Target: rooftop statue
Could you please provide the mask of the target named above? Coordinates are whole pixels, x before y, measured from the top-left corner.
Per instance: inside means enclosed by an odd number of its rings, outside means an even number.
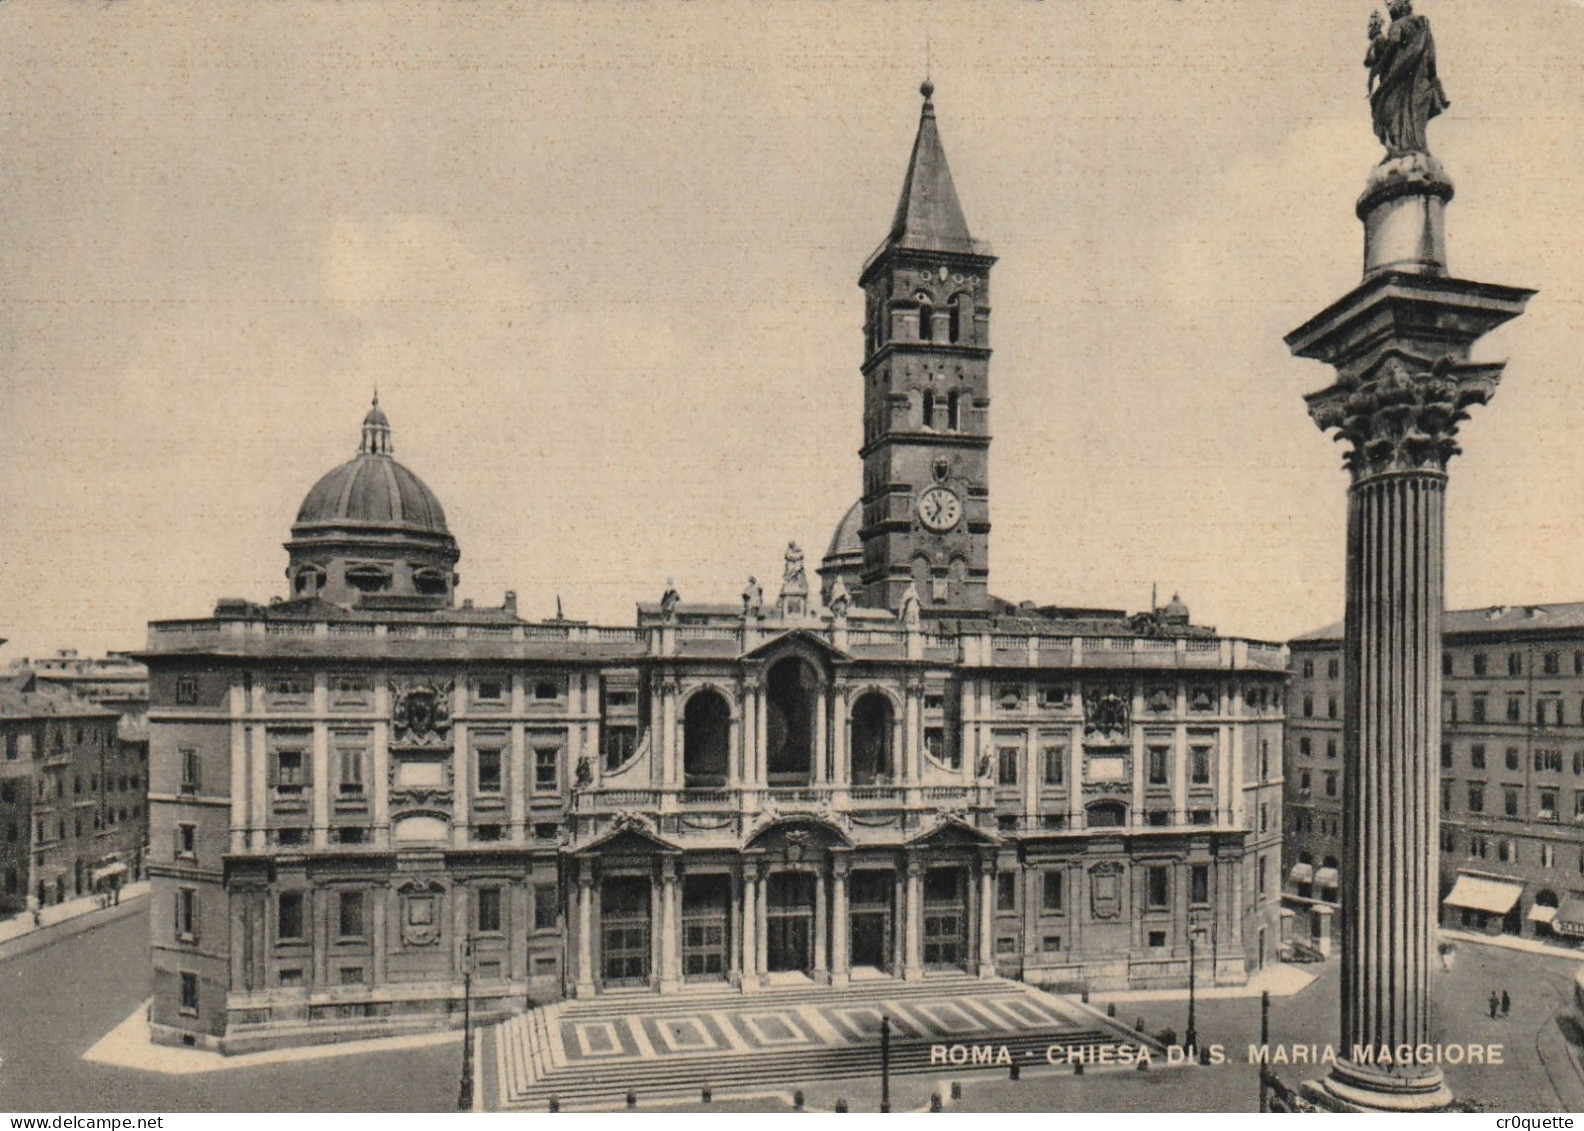
[[[1434,42],[1427,17],[1413,14],[1411,0],[1386,0],[1391,23],[1386,29],[1379,13],[1372,11],[1369,24],[1370,46],[1366,56],[1374,132],[1388,152],[1388,159],[1415,153],[1429,153],[1426,137],[1427,123],[1450,105],[1437,76]]]

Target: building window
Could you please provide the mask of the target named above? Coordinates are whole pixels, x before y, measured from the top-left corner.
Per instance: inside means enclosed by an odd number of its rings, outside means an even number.
[[[1152,785],[1169,785],[1169,760],[1170,750],[1166,747],[1150,747],[1147,752],[1148,758],[1148,782]]]
[[[476,788],[480,794],[499,794],[502,790],[502,778],[501,765],[502,751],[497,748],[481,748],[476,751]]]
[[[1550,675],[1559,674],[1560,670],[1560,654],[1556,652],[1547,652],[1543,654],[1543,672]]]
[[[1520,676],[1523,672],[1522,655],[1518,652],[1512,652],[1508,654],[1507,663],[1509,676]]]
[[[339,792],[345,796],[358,796],[364,793],[363,776],[363,750],[356,748],[342,748],[339,753]]]
[[[1147,939],[1149,948],[1163,948],[1167,945],[1166,940],[1166,932],[1159,930],[1148,931]]]
[[[1471,767],[1475,769],[1486,769],[1486,748],[1484,744],[1474,744],[1471,748]]]
[[[1313,717],[1314,713],[1314,700],[1312,695],[1305,695],[1303,701],[1302,713],[1305,718]]]
[[[1498,861],[1502,863],[1507,863],[1512,862],[1513,850],[1512,842],[1505,838],[1500,838],[1497,843],[1498,845]]]
[[[1441,784],[1440,805],[1442,813],[1449,813],[1452,808],[1452,789],[1453,783],[1449,781],[1443,781]]]
[[[185,972],[180,972],[180,1011],[185,1014],[196,1015],[199,1011],[199,986],[197,973]]]
[[[1562,772],[1562,755],[1560,749],[1536,749],[1534,753],[1534,767],[1537,772]]]
[[[1201,746],[1192,748],[1190,756],[1191,760],[1190,770],[1191,783],[1197,785],[1205,785],[1210,783],[1210,750],[1206,747]]]
[[[1515,771],[1520,768],[1520,749],[1515,746],[1508,746],[1505,751],[1505,765],[1507,769]]]
[[[1469,784],[1467,798],[1468,803],[1467,808],[1470,813],[1477,814],[1484,812],[1484,786],[1480,784]]]
[[[278,894],[277,909],[277,939],[283,942],[299,942],[305,940],[304,895],[299,892],[282,892]]]
[[[1340,661],[1336,658],[1329,658],[1327,665],[1327,672],[1328,678],[1334,680],[1340,677]]]
[[[1334,696],[1329,696],[1327,704],[1327,717],[1335,720],[1338,716],[1338,699]]]
[[[480,703],[496,705],[503,703],[506,698],[506,686],[504,681],[497,677],[488,677],[477,680],[474,687],[474,699]]]
[[[559,678],[542,678],[536,680],[534,684],[534,699],[541,701],[553,701],[564,697],[566,693],[566,684],[564,680]]]
[[[175,679],[175,701],[177,705],[196,705],[198,701],[198,684],[196,678],[183,676]]]
[[[1442,769],[1452,769],[1453,754],[1451,742],[1442,742],[1440,749],[1440,764]]]
[[[1549,788],[1539,789],[1537,819],[1543,821],[1557,821],[1557,790]]]
[[[182,823],[177,825],[177,839],[176,854],[180,857],[191,859],[196,858],[196,825],[191,823]]]
[[[1302,795],[1308,796],[1311,791],[1312,787],[1311,771],[1307,769],[1300,770],[1299,781],[1299,787]]]
[[[1016,901],[1016,874],[1008,872],[1003,872],[996,875],[996,910],[1000,912],[1010,912],[1015,911]]]
[[[373,698],[373,682],[371,678],[361,675],[340,674],[329,676],[328,685],[332,706],[344,708],[367,707],[372,706]]]
[[[1159,910],[1168,908],[1170,904],[1170,867],[1163,865],[1151,865],[1146,868],[1146,907],[1150,910]]]
[[[1048,745],[1043,749],[1044,777],[1044,784],[1048,786],[1060,786],[1064,783],[1066,756],[1066,747],[1058,745]]]
[[[1484,676],[1488,674],[1488,659],[1486,654],[1482,653],[1476,653],[1473,657],[1473,673],[1477,676]]]
[[[300,750],[281,750],[276,752],[276,787],[279,792],[285,794],[300,793],[305,783],[306,774],[305,769],[307,763],[305,752]]]
[[[1064,895],[1064,874],[1059,870],[1047,870],[1042,873],[1042,889],[1041,908],[1046,913],[1058,913],[1063,911],[1065,906]]]
[[[1268,878],[1268,859],[1264,856],[1258,856],[1256,863],[1256,889],[1259,896],[1264,897],[1269,893],[1267,884]]]
[[[1304,758],[1312,757],[1312,746],[1311,739],[1307,737],[1300,737],[1298,744],[1298,751],[1300,756]]]
[[[1507,721],[1515,723],[1523,721],[1522,697],[1520,692],[1508,695],[1506,710]]]
[[[534,788],[536,792],[555,792],[558,787],[559,748],[554,747],[535,748]]]
[[[180,791],[186,793],[193,793],[197,791],[200,784],[199,761],[198,750],[191,748],[184,748],[179,751],[181,768]]]
[[[1194,905],[1204,905],[1210,903],[1209,892],[1209,865],[1195,864],[1190,867],[1190,902]]]
[[[633,757],[636,748],[637,728],[632,726],[607,725],[604,729],[604,746],[605,766],[606,770],[614,770],[623,765]]]
[[[476,919],[475,928],[478,933],[499,933],[502,929],[502,915],[501,904],[502,888],[494,886],[479,888],[476,893]]]
[[[1507,785],[1504,789],[1504,810],[1506,817],[1515,818],[1519,816],[1519,788]]]
[[[343,939],[360,939],[365,937],[364,893],[360,891],[344,891],[339,893],[338,936]]]
[[[1313,660],[1305,659],[1302,665],[1302,678],[1309,679],[1313,678],[1315,669]]]
[[[1337,788],[1338,776],[1335,771],[1327,771],[1325,775],[1325,795],[1328,797],[1337,797]]]
[[[1337,741],[1333,738],[1327,739],[1326,757],[1329,759],[1335,759],[1337,756]]]
[[[1267,832],[1269,829],[1269,814],[1268,805],[1262,802],[1259,806],[1259,828],[1261,832]]]
[[[534,930],[539,931],[555,930],[557,925],[557,887],[553,884],[541,884],[534,887]]]
[[[997,784],[1001,786],[1015,786],[1018,782],[1018,766],[1020,750],[1016,747],[1008,746],[998,748]]]
[[[175,927],[178,940],[189,943],[197,942],[198,936],[198,892],[195,888],[182,887],[177,890],[175,909]]]
[[[1442,675],[1449,676],[1453,674],[1453,662],[1451,654],[1447,652],[1443,652],[1441,659],[1442,669]]]
[[[1575,790],[1575,798],[1574,821],[1584,821],[1584,790]]]
[[[1472,722],[1482,723],[1487,722],[1488,695],[1481,693],[1475,693],[1471,699]]]
[[[1456,723],[1458,719],[1457,699],[1455,693],[1443,693],[1442,706],[1442,721],[1448,723]]]

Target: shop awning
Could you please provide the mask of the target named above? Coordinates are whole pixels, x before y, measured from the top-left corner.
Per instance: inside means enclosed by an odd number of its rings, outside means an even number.
[[[1500,915],[1509,913],[1522,894],[1522,885],[1460,873],[1452,890],[1442,902],[1446,905]]]
[[[1337,868],[1322,867],[1315,872],[1315,883],[1324,888],[1336,888],[1339,883],[1339,874]]]
[[[1531,906],[1527,916],[1528,920],[1536,923],[1547,924],[1551,923],[1556,916],[1559,909],[1555,907],[1536,904]]]
[[[91,874],[91,883],[96,884],[102,881],[126,874],[128,870],[126,864],[121,862],[116,862],[94,870]]]
[[[1295,883],[1306,884],[1312,882],[1314,874],[1313,865],[1300,862],[1293,865],[1288,878]]]
[[[1560,933],[1581,937],[1584,937],[1584,897],[1570,894],[1564,898],[1552,921],[1552,927]]]

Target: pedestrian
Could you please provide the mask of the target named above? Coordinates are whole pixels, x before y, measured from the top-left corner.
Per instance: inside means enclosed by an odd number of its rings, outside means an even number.
[[[1492,990],[1489,997],[1489,1001],[1490,1017],[1493,1019],[1497,1018],[1500,1007],[1500,999],[1495,990]]]
[[[1501,1012],[1503,1017],[1509,1016],[1511,1005],[1511,999],[1507,991],[1504,989],[1501,994]]]

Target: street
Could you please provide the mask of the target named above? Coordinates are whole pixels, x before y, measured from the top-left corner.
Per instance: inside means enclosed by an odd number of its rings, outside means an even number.
[[[458,1085],[460,1044],[401,1050],[176,1076],[84,1063],[82,1054],[150,997],[149,923],[147,910],[0,963],[0,1110],[47,1112],[74,1111],[453,1111]]]

